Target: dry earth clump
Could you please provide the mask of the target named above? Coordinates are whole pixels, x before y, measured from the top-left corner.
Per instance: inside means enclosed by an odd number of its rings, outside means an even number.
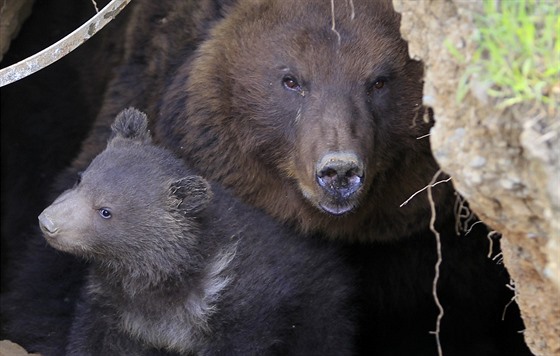
[[[455,188],[469,201],[471,209],[487,224],[502,234],[503,261],[512,278],[511,288],[515,288],[515,301],[519,304],[525,324],[524,337],[532,352],[538,355],[560,355],[560,223],[560,122],[558,110],[560,103],[560,86],[557,76],[547,94],[553,104],[547,105],[521,102],[515,105],[502,105],[500,99],[487,94],[490,84],[482,73],[472,72],[465,76],[474,60],[480,33],[475,17],[485,11],[483,2],[452,0],[425,0],[419,1],[393,0],[396,10],[402,14],[401,33],[409,43],[410,56],[423,60],[425,67],[424,103],[434,109],[436,123],[430,135],[433,152],[443,170],[452,176]],[[466,89],[458,101],[457,94],[462,84]],[[560,55],[557,48],[549,49]]]

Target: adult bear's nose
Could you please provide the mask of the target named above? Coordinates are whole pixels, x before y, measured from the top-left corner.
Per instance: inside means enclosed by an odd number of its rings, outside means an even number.
[[[320,159],[316,166],[316,176],[319,186],[328,194],[339,199],[344,199],[348,198],[358,190],[362,184],[364,173],[364,169],[362,161],[353,152],[333,152],[325,155]]]

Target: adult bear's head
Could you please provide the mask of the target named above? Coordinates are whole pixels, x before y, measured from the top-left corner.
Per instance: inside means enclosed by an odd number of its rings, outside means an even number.
[[[164,99],[158,134],[168,137],[171,129],[184,157],[210,178],[234,189],[238,195],[281,219],[296,223],[303,231],[320,231],[332,237],[352,237],[363,240],[388,239],[424,228],[429,206],[425,197],[415,199],[403,207],[399,207],[409,196],[429,182],[437,168],[430,152],[428,139],[417,139],[428,132],[430,126],[422,106],[422,65],[408,57],[407,43],[399,36],[400,17],[393,9],[390,1],[268,1],[241,1],[214,27],[194,58],[180,68]]]

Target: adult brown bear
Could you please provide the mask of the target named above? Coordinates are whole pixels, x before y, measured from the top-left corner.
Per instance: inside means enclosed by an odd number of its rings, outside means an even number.
[[[360,348],[364,354],[389,355],[431,355],[437,352],[434,334],[438,311],[432,293],[437,248],[430,227],[430,206],[426,193],[418,195],[401,207],[402,202],[429,183],[439,169],[431,154],[428,139],[418,139],[428,133],[432,123],[422,105],[422,64],[409,58],[406,44],[399,35],[399,18],[389,1],[260,1],[256,0],[183,2],[138,0],[132,3],[124,38],[125,50],[94,127],[69,173],[82,169],[105,146],[113,117],[123,108],[133,104],[157,119],[154,128],[155,140],[180,154],[203,175],[233,189],[238,196],[306,234],[346,241],[350,263],[361,272],[363,297]],[[501,320],[504,309],[513,295],[506,285],[510,280],[504,268],[488,257],[487,227],[460,219],[454,204],[459,198],[450,184],[440,184],[432,190],[437,214],[435,226],[441,234],[443,257],[437,291],[445,313],[441,322],[441,345],[446,355],[523,355],[529,353],[519,332],[523,327],[517,310],[511,305]],[[41,301],[41,289],[62,279],[53,272],[71,262],[58,263],[42,245],[31,253],[43,277],[34,286],[32,304]],[[38,278],[27,270],[20,276],[18,285]],[[24,293],[16,287],[11,299]],[[55,322],[49,321],[44,328],[52,328]]]

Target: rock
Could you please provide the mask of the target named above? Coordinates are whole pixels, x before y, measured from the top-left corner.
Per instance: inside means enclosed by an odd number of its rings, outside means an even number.
[[[7,51],[10,45],[11,40],[16,37],[23,23],[30,14],[34,0],[8,0],[2,2],[0,14],[0,61],[2,60],[3,56]]]
[[[25,349],[20,346],[19,345],[8,340],[1,340],[0,343],[0,356],[31,356],[35,355],[36,356],[41,356],[38,354],[31,354],[27,353]]]

